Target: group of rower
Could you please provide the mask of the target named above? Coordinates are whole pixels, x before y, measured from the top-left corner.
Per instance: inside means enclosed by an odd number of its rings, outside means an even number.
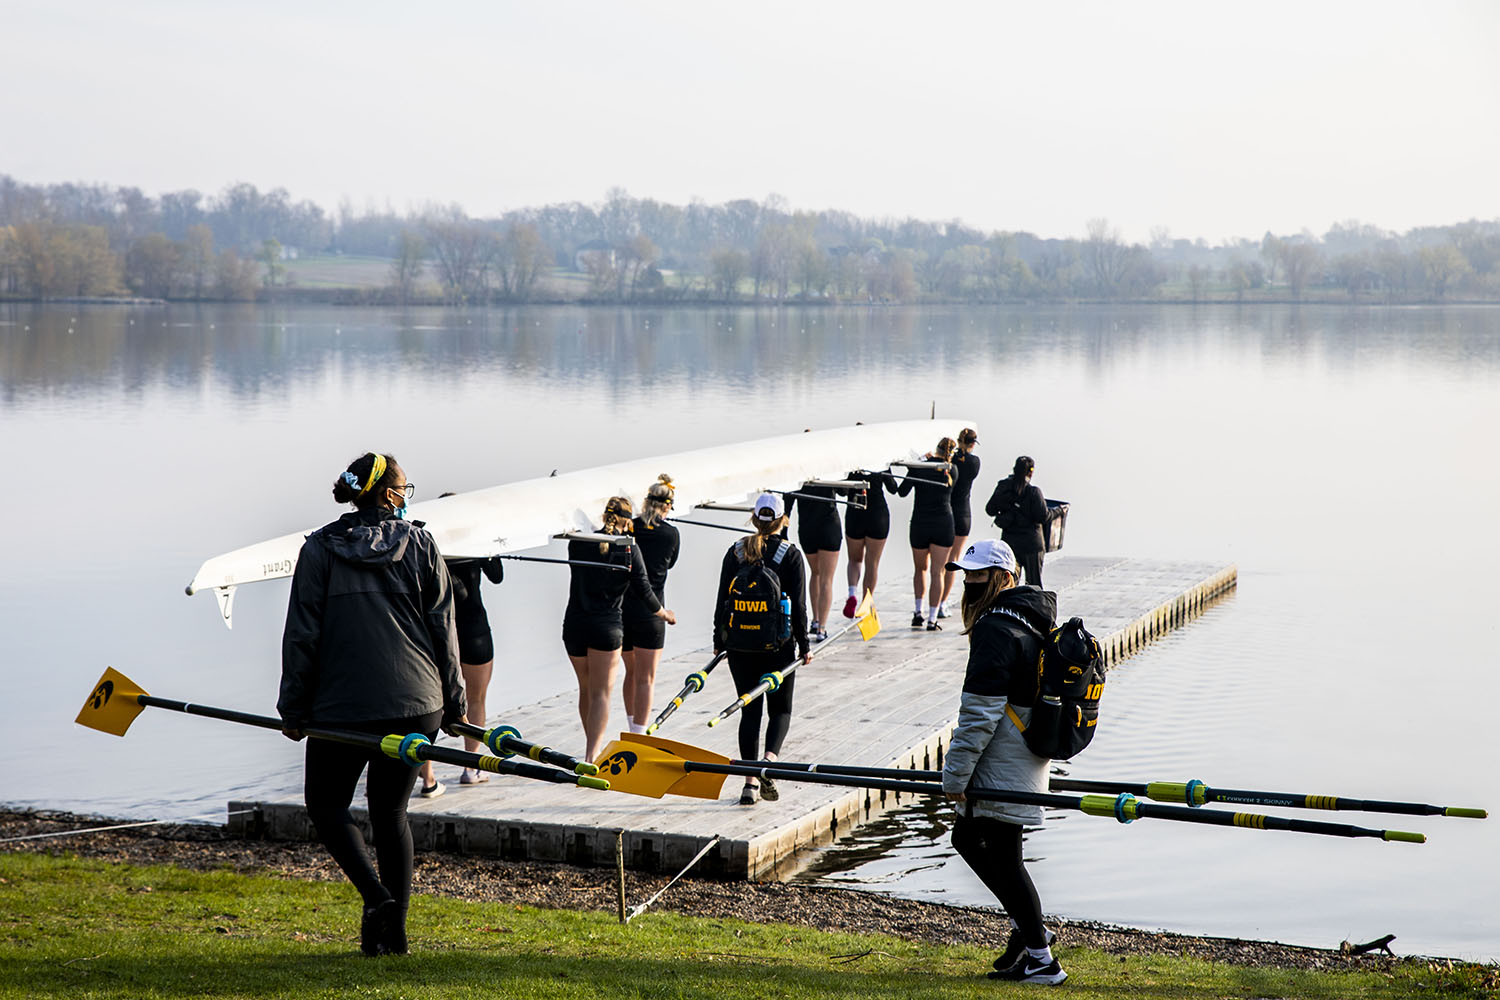
[[[1006,705],[1029,705],[1037,648],[1028,636],[1003,627],[1001,609],[1045,635],[1055,615],[1055,599],[1039,589],[1046,504],[1030,481],[1033,462],[1023,456],[985,505],[1008,537],[970,544],[970,490],[979,470],[976,432],[967,428],[897,476],[892,470],[855,470],[841,486],[807,485],[787,498],[765,491],[752,502],[748,534],[731,545],[723,558],[715,605],[713,648],[724,655],[741,696],[775,671],[781,683],[742,708],[738,737],[741,759],[776,760],[790,726],[795,676],[785,668],[811,660],[813,642],[825,640],[840,541],[836,493],[847,497],[843,528],[849,548],[847,618],[855,617],[860,590],[873,593],[891,518],[884,494],[915,495],[910,531],[916,604],[912,625],[936,631],[957,572],[965,572],[960,613],[971,645],[959,719],[945,767],[943,788],[961,803],[972,778],[981,787],[1046,787],[1046,762],[1031,756],[1004,721]],[[444,561],[431,535],[406,515],[413,488],[393,456],[369,453],[353,461],[334,483],[333,499],[354,509],[307,537],[295,567],[283,640],[283,668],[278,709],[286,736],[299,741],[309,726],[321,725],[377,734],[454,732],[459,722],[481,727],[495,649],[479,592],[481,575],[497,583],[504,575],[497,560]],[[597,534],[569,540],[570,585],[561,638],[580,685],[578,705],[589,761],[598,758],[606,740],[613,684],[623,661],[625,703],[631,732],[643,732],[650,721],[654,675],[674,613],[663,605],[666,579],[679,554],[679,533],[669,521],[675,486],[666,474],[648,488],[639,516],[627,496],[608,500]],[[304,791],[309,815],[322,842],[362,897],[361,950],[370,955],[407,952],[406,919],[414,860],[406,809],[418,772],[379,752],[314,739],[307,742]],[[955,847],[999,897],[1019,926],[996,971],[1034,983],[1066,978],[1049,953],[1034,889],[1021,861],[1020,826],[1040,817],[968,802],[954,834]],[[729,600],[745,582],[768,578],[784,620],[773,641],[748,646],[734,641],[738,610],[766,611],[766,602]],[[362,832],[348,811],[363,772],[378,866],[371,866]],[[742,805],[779,797],[770,779],[750,777],[741,793]],[[802,551],[785,537],[794,503]],[[423,769],[423,795],[442,794],[429,766]],[[486,780],[482,772],[464,770],[462,784]],[[1040,502],[1041,521],[1025,527]]]

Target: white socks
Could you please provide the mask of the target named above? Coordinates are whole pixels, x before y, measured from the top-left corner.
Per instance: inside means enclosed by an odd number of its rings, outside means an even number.
[[[850,585],[848,588],[848,597],[852,598],[857,596],[857,587],[854,585]]]
[[[646,726],[636,722],[633,719],[629,721],[628,726],[629,732],[633,734],[645,734],[646,730]]]
[[[1029,957],[1035,961],[1041,963],[1049,964],[1054,960],[1049,946],[1038,949],[1033,949],[1028,947],[1026,950]]]

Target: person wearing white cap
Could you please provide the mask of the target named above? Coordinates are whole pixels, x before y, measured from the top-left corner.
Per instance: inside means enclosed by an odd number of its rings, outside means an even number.
[[[1024,865],[1022,847],[1023,826],[1039,826],[1043,818],[1041,807],[968,799],[964,792],[971,787],[1036,792],[1048,792],[1048,761],[1030,753],[1020,730],[1029,723],[1038,692],[1037,662],[1042,637],[1053,629],[1056,613],[1056,595],[1031,586],[1018,586],[1020,568],[1015,554],[1004,541],[986,539],[973,542],[947,568],[964,571],[961,613],[970,644],[957,725],[951,737],[942,775],[943,791],[960,806],[951,837],[955,849],[999,900],[1015,926],[1004,952],[994,962],[990,978],[1056,986],[1068,977],[1049,948],[1056,936],[1044,926],[1039,897]]]
[[[716,653],[724,651],[739,695],[757,686],[765,675],[789,667],[799,656],[804,664],[810,659],[806,602],[806,566],[798,548],[779,534],[788,522],[781,497],[768,491],[755,498],[750,524],[756,532],[733,543],[723,560],[715,612],[713,645]],[[741,759],[777,759],[790,726],[796,675],[786,676],[779,686],[741,709],[738,734]],[[739,803],[752,805],[760,798],[774,800],[780,796],[772,780],[747,777]],[[767,718],[764,755],[760,749],[760,731],[763,702]]]

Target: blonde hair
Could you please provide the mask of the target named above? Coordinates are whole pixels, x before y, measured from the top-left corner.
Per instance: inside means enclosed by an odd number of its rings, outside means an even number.
[[[742,541],[744,562],[756,562],[763,558],[767,541],[778,534],[789,520],[785,514],[770,521],[762,521],[758,518],[752,518],[751,523],[756,530],[755,534],[746,536]]]
[[[627,497],[614,496],[607,502],[603,517],[602,533],[613,535],[633,534],[633,505]],[[600,555],[608,555],[610,543],[600,542]]]
[[[971,600],[966,591],[961,604],[961,616],[965,627],[962,634],[969,634],[979,619],[994,606],[1002,592],[1017,585],[1019,580],[1008,571],[998,568],[991,568],[987,587],[979,598]]]
[[[951,437],[944,437],[939,440],[933,454],[941,460],[945,461],[949,460],[952,456],[956,447],[956,442]]]
[[[657,481],[648,488],[642,505],[641,518],[647,526],[654,526],[661,522],[672,505],[675,489],[675,485],[668,474],[662,473],[657,477]]]

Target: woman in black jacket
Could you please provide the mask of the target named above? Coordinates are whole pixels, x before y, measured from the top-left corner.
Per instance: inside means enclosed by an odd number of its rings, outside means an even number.
[[[1028,585],[1042,587],[1042,572],[1045,548],[1045,529],[1050,519],[1042,490],[1030,483],[1035,468],[1032,457],[1022,455],[1015,460],[1012,475],[999,481],[985,507],[986,513],[994,518],[994,524],[1002,529],[1002,538],[1013,550]]]
[[[579,711],[586,738],[586,760],[596,760],[606,741],[613,684],[620,668],[624,631],[622,606],[627,589],[642,603],[647,613],[675,625],[675,615],[660,604],[652,588],[639,546],[576,539],[569,542],[570,592],[563,623],[563,643],[579,684]],[[628,498],[617,496],[607,502],[600,531],[605,535],[633,535],[633,508]],[[627,573],[582,563],[613,563]]]
[[[724,557],[717,593],[713,642],[715,653],[727,651],[727,662],[740,696],[759,685],[763,675],[789,667],[799,656],[804,664],[810,660],[807,624],[805,560],[794,544],[780,536],[788,521],[781,498],[774,493],[763,493],[756,499],[750,522],[756,532],[734,543]],[[775,575],[780,589],[788,603],[789,633],[781,646],[767,650],[761,642],[742,643],[732,620],[730,588],[743,567],[758,563]],[[786,677],[778,688],[741,709],[738,736],[741,759],[777,759],[790,725],[796,674]],[[774,801],[780,796],[771,779],[746,778],[739,803],[753,805],[759,797]],[[763,701],[769,704],[764,755],[760,749],[760,730]],[[741,645],[756,645],[756,649],[736,648]]]
[[[279,712],[287,737],[301,741],[305,727],[320,726],[384,735],[420,732],[430,739],[465,716],[465,705],[449,576],[432,536],[404,515],[412,489],[394,456],[368,453],[355,460],[334,483],[333,498],[356,508],[307,537],[295,568],[283,638]],[[319,838],[362,896],[361,949],[367,955],[407,952],[405,923],[413,868],[412,839],[405,808],[418,772],[378,751],[314,739],[306,745],[305,803]],[[378,872],[370,865],[362,832],[348,812],[360,774],[365,771],[368,816],[375,835]]]

